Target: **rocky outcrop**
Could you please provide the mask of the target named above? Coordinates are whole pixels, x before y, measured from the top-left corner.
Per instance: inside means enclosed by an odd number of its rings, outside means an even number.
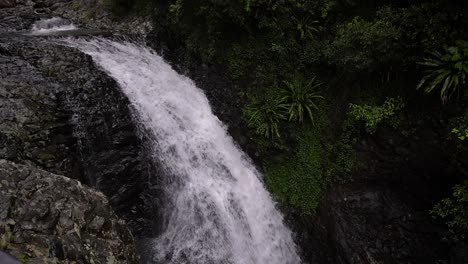
[[[33,166],[21,165],[4,160],[0,160],[0,209],[1,237],[3,249],[22,260],[31,263],[69,263],[73,261],[80,263],[137,263],[132,235],[126,226],[124,221],[117,218],[110,207],[107,200],[103,194],[84,186],[79,182],[38,169]]]
[[[5,211],[9,213],[8,228],[3,228],[0,234],[13,233],[13,237],[25,233],[23,242],[11,249],[17,256],[26,252],[48,261],[55,257],[64,260],[79,260],[78,263],[88,263],[94,259],[94,263],[133,263],[135,253],[132,239],[126,239],[128,232],[127,226],[137,235],[149,230],[154,220],[156,211],[154,204],[157,188],[153,186],[157,180],[156,166],[148,161],[143,137],[133,120],[131,107],[116,83],[95,65],[90,57],[73,48],[67,47],[57,38],[37,37],[21,35],[14,32],[30,29],[35,20],[54,16],[62,12],[69,12],[69,16],[77,25],[85,25],[81,20],[80,6],[95,3],[91,1],[14,1],[14,7],[6,6],[0,8],[0,157],[30,170],[44,170],[37,177],[55,174],[78,180],[89,187],[82,188],[94,193],[90,188],[102,191],[109,199],[110,208],[102,196],[73,205],[86,213],[85,222],[76,218],[79,233],[67,219],[66,229],[60,229],[60,219],[53,215],[37,215],[25,224],[10,224],[22,220],[24,215],[10,215],[20,209],[15,207]],[[70,190],[62,181],[48,181],[48,191],[54,189],[59,192],[66,187],[61,195]],[[71,207],[63,206],[54,209],[50,204],[52,214],[67,213]],[[90,230],[95,215],[97,220],[98,230]],[[91,211],[96,207],[101,208],[105,213]],[[32,239],[39,235],[28,231],[40,232],[40,240]],[[111,216],[113,209],[120,218]],[[113,225],[115,229],[110,230],[108,225]],[[36,255],[36,248],[42,252]],[[107,251],[113,255],[103,255]],[[0,210],[7,208],[2,204]],[[144,234],[151,235],[151,231]],[[104,244],[100,247],[102,239]]]
[[[0,0],[0,32],[24,31],[29,30],[34,22],[40,19],[45,19],[53,17],[60,17],[68,19],[77,25],[82,28],[116,32],[122,32],[128,34],[138,34],[142,35],[148,33],[152,28],[151,18],[148,16],[128,16],[121,18],[116,18],[106,7],[104,2],[99,0],[15,0]]]
[[[7,50],[0,48],[0,104],[0,117],[2,121],[0,125],[0,158],[11,160],[17,162],[34,164],[46,170],[73,178],[80,178],[80,169],[77,162],[76,139],[73,135],[73,129],[72,124],[68,122],[69,114],[60,108],[56,93],[59,88],[57,83],[51,82],[26,61],[16,56],[9,55]],[[0,47],[7,48],[7,44],[0,44]]]
[[[95,66],[91,58],[75,49],[56,44],[47,39],[23,37],[12,38],[0,45],[2,51],[0,68],[2,93],[0,97],[0,101],[4,106],[0,111],[0,118],[6,121],[0,125],[0,134],[4,144],[0,157],[17,162],[34,164],[46,170],[80,180],[84,183],[104,192],[109,198],[117,213],[128,221],[134,231],[139,232],[152,223],[146,222],[154,212],[151,192],[148,184],[156,173],[153,165],[148,159],[136,126],[133,121],[128,101],[114,81]]]

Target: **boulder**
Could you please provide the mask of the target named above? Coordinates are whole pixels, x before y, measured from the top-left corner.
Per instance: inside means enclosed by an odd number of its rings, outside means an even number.
[[[0,160],[0,219],[2,246],[4,250],[22,260],[26,259],[31,263],[69,263],[73,261],[77,263],[138,263],[133,238],[124,221],[118,218],[112,210],[105,196],[101,193],[83,185],[78,181],[44,171],[34,166],[17,164],[4,160]]]

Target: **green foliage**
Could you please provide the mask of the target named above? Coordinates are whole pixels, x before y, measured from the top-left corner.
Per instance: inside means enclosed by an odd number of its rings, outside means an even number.
[[[325,170],[326,177],[334,181],[334,182],[345,183],[351,181],[352,175],[356,170],[364,167],[364,162],[357,158],[356,152],[351,145],[341,142],[336,143],[327,145],[326,153],[327,153]]]
[[[312,122],[314,121],[313,114],[313,109],[318,110],[316,103],[314,101],[318,99],[325,99],[316,92],[321,85],[322,84],[316,81],[316,77],[313,77],[309,82],[305,83],[297,78],[290,82],[284,81],[286,88],[281,91],[282,96],[281,101],[287,109],[289,116],[289,121],[295,121],[303,124],[305,114],[307,115]]]
[[[465,181],[464,183],[456,185],[453,189],[453,196],[449,198],[444,199],[435,206],[431,212],[435,218],[440,218],[446,221],[449,230],[455,239],[465,239],[468,233],[468,181]]]
[[[444,54],[437,52],[431,52],[432,57],[424,59],[420,64],[428,67],[429,68],[417,87],[417,89],[424,88],[425,93],[430,93],[436,89],[434,88],[440,88],[440,96],[443,102],[447,102],[454,92],[465,85],[465,80],[468,74],[468,42],[463,41],[459,41],[456,46],[446,48]]]
[[[325,47],[324,53],[327,60],[349,71],[356,70],[365,70],[394,61],[393,52],[395,49],[395,45],[402,35],[396,26],[385,20],[368,21],[360,17],[355,17],[349,22],[338,26],[335,38],[328,44]]]
[[[452,127],[451,133],[458,139],[462,141],[466,141],[464,140],[468,138],[468,111],[465,111],[464,113],[459,116],[452,118],[449,122],[449,126]]]
[[[30,258],[27,254],[21,254],[18,258],[18,260],[22,262],[23,263],[30,263],[31,259]]]
[[[457,138],[463,141],[467,138],[468,138],[468,128],[461,129],[457,128],[453,128],[451,132],[457,136]]]
[[[250,95],[255,100],[246,100],[242,117],[256,134],[254,138],[257,148],[264,147],[266,179],[269,187],[280,201],[309,213],[315,208],[326,182],[335,175],[338,181],[346,180],[360,164],[352,147],[363,131],[356,121],[363,123],[368,133],[373,133],[382,125],[396,126],[398,122],[397,113],[405,105],[400,97],[389,99],[382,105],[370,104],[354,84],[356,80],[366,74],[361,80],[371,87],[373,96],[380,98],[385,94],[383,82],[390,83],[389,79],[404,78],[414,74],[414,65],[423,55],[425,50],[436,50],[445,44],[466,37],[467,20],[464,10],[459,9],[461,1],[424,0],[409,4],[398,0],[387,6],[385,1],[288,0],[277,1],[259,0],[225,1],[215,0],[105,0],[115,13],[123,14],[150,3],[151,8],[144,9],[154,13],[154,34],[156,39],[176,52],[184,62],[206,63],[226,70],[235,87],[241,87],[241,93]],[[321,110],[314,105],[325,102],[319,94],[335,95],[333,103],[338,110],[336,114],[327,116],[330,126],[326,128],[320,124]],[[328,92],[314,81],[310,85],[290,76],[310,76],[314,72],[322,80],[327,80]],[[347,118],[343,118],[343,108],[356,98],[369,104],[352,104]],[[343,119],[345,128],[343,135],[334,135],[334,129],[341,127]],[[283,157],[277,160],[270,157],[277,152],[282,152]],[[327,148],[322,149],[318,135],[327,143]],[[406,80],[409,86],[416,86],[412,78]],[[313,119],[319,125],[312,126],[306,119]],[[463,126],[457,126],[458,132],[465,132]],[[404,87],[388,86],[395,91]],[[463,81],[459,78],[459,87]],[[374,85],[378,78],[379,85]]]
[[[322,150],[317,127],[307,125],[300,128],[297,138],[297,147],[295,151],[279,159],[270,159],[264,162],[265,179],[267,186],[274,196],[284,205],[288,205],[300,210],[303,214],[312,214],[315,210],[319,203],[322,193],[327,181],[322,172],[322,159],[321,161]]]
[[[258,135],[262,135],[267,138],[279,138],[281,134],[280,127],[284,121],[303,123],[306,115],[313,123],[314,120],[313,111],[319,109],[315,100],[324,98],[318,94],[317,91],[321,84],[317,82],[315,76],[308,82],[304,82],[301,78],[296,78],[289,82],[285,81],[285,87],[281,90],[274,88],[262,97],[267,97],[262,100],[254,99],[253,102],[245,107],[243,113],[243,117],[249,127],[255,130]]]
[[[350,108],[349,115],[353,120],[358,121],[364,121],[366,130],[369,134],[375,133],[380,124],[381,124],[385,121],[389,124],[395,128],[398,124],[398,119],[395,118],[395,116],[405,105],[401,97],[395,98],[389,98],[380,106],[374,106],[366,104],[359,105],[357,104],[350,104]]]
[[[419,61],[425,50],[433,50],[439,48],[452,38],[457,38],[454,35],[455,32],[452,28],[451,21],[457,18],[460,14],[451,10],[447,10],[447,8],[442,2],[432,1],[431,2],[423,3],[406,7],[386,6],[380,9],[376,13],[376,19],[387,22],[399,30],[399,37],[397,43],[394,43],[394,49],[390,51],[397,67],[412,67],[414,63]]]
[[[285,114],[285,107],[280,100],[276,98],[271,99],[267,100],[263,103],[255,103],[249,106],[244,109],[244,119],[246,120],[249,127],[255,130],[257,134],[262,135],[267,138],[280,137],[280,132],[279,128],[280,122],[286,119]]]

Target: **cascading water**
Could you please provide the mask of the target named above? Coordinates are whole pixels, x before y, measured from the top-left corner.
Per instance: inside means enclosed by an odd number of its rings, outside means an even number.
[[[45,35],[50,34],[56,32],[64,31],[68,31],[77,29],[77,27],[71,22],[65,19],[64,19],[57,17],[52,17],[54,18],[47,19],[43,19],[35,22],[32,27],[31,32],[30,34],[35,35]]]
[[[125,42],[120,43],[102,39],[68,39],[66,42],[88,54],[112,77],[117,81],[131,102],[142,124],[154,137],[154,155],[165,168],[164,190],[167,201],[163,208],[164,216],[162,233],[153,242],[154,255],[153,259],[155,263],[232,264],[294,264],[301,263],[291,233],[283,223],[282,215],[276,210],[270,195],[263,186],[260,175],[246,156],[234,143],[220,120],[212,113],[208,100],[202,91],[189,79],[176,73],[163,59],[146,47]]]

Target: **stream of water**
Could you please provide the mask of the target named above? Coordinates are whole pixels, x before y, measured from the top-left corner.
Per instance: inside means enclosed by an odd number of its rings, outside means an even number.
[[[116,80],[129,99],[141,123],[154,139],[152,146],[154,157],[164,168],[163,190],[166,202],[161,209],[163,213],[163,227],[161,235],[150,242],[154,253],[150,258],[154,263],[229,264],[294,264],[301,263],[290,230],[284,225],[282,216],[275,207],[274,202],[264,186],[260,175],[250,160],[236,145],[221,121],[213,114],[207,97],[190,79],[177,73],[161,57],[145,46],[96,38],[86,39],[66,39],[68,45],[73,46],[92,56],[94,61]]]

